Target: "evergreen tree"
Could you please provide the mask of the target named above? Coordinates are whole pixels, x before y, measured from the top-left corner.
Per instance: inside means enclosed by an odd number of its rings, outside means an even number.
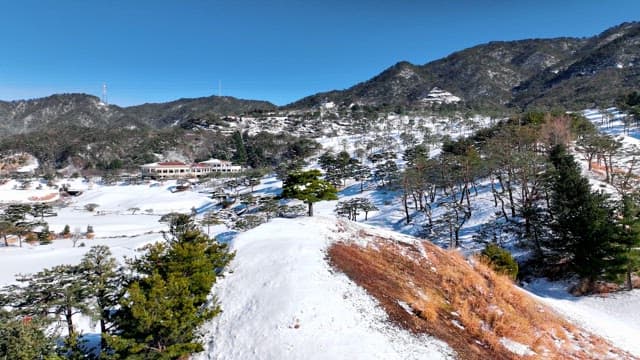
[[[46,335],[43,330],[46,324],[36,317],[17,317],[13,314],[0,310],[0,359],[23,360],[44,359],[48,360],[61,359],[55,355],[55,346],[54,339]]]
[[[213,225],[218,225],[223,224],[223,220],[220,218],[218,213],[216,212],[211,211],[206,213],[205,213],[203,217],[200,221],[200,225],[202,226],[206,226],[207,228],[207,236],[211,235],[210,234],[210,226]]]
[[[627,195],[621,199],[619,219],[620,227],[620,242],[624,250],[624,264],[625,285],[628,291],[633,289],[632,278],[632,273],[636,271],[640,268],[640,207],[638,204],[637,196]]]
[[[22,238],[29,233],[33,227],[38,224],[26,218],[28,213],[29,214],[32,206],[23,204],[10,204],[0,218],[0,222],[4,223],[0,231],[3,235],[5,239],[5,245],[7,245],[5,234],[13,234],[18,236],[19,246],[22,247]]]
[[[398,174],[399,176],[397,164],[391,160],[387,160],[386,162],[378,164],[376,167],[374,175],[375,179],[382,182],[382,186],[389,185],[393,183],[398,180]]]
[[[88,314],[88,309],[85,302],[89,295],[87,285],[77,266],[67,265],[59,265],[31,275],[21,275],[17,277],[17,281],[26,285],[11,285],[1,290],[4,296],[0,296],[0,305],[9,306],[25,316],[39,317],[43,319],[47,318],[53,322],[61,317],[65,320],[69,334],[74,334],[75,330],[73,320],[73,316],[80,313]]]
[[[489,264],[494,271],[500,274],[506,275],[515,281],[518,271],[518,264],[508,250],[503,249],[497,245],[489,243],[481,253],[481,258]]]
[[[79,266],[79,270],[87,284],[88,288],[88,295],[91,296],[93,301],[89,307],[92,317],[99,321],[102,339],[101,344],[101,350],[103,353],[106,349],[106,336],[110,326],[112,310],[116,307],[121,294],[121,277],[118,272],[116,260],[107,246],[101,245],[99,246],[94,246],[84,255]]]
[[[62,235],[65,237],[69,236],[71,234],[70,227],[68,224],[66,225],[65,225],[61,234]]]
[[[44,217],[46,213],[47,214],[51,213],[52,209],[52,208],[51,204],[47,203],[36,203],[31,206],[30,213],[34,218],[38,218],[39,217],[41,221],[44,221]]]
[[[263,212],[266,216],[266,220],[268,221],[272,218],[276,216],[277,216],[278,212],[280,209],[280,204],[278,200],[274,198],[270,198],[265,201],[264,201],[260,207],[260,211]]]
[[[43,245],[50,244],[51,242],[50,238],[49,237],[51,233],[47,224],[42,229],[37,235],[39,243]]]
[[[197,328],[220,311],[218,305],[208,300],[209,293],[220,271],[230,262],[234,255],[228,252],[226,245],[217,243],[199,231],[191,219],[187,217],[188,222],[175,227],[185,231],[172,232],[173,237],[165,243],[156,243],[147,247],[145,255],[130,264],[135,275],[129,282],[125,294],[120,301],[120,308],[115,319],[117,327],[109,341],[118,355],[127,359],[175,359],[203,349],[197,337]]]
[[[293,198],[301,200],[308,204],[308,216],[313,216],[313,203],[323,200],[337,200],[337,191],[335,187],[325,180],[320,179],[321,174],[319,170],[309,170],[307,171],[301,171],[290,173],[284,181],[283,188],[282,197],[287,198]]]
[[[354,198],[352,199],[346,200],[338,202],[334,210],[338,216],[342,216],[347,218],[353,221],[357,221],[357,217],[362,210],[365,214],[365,220],[368,220],[368,212],[379,210],[369,199],[365,198]]]
[[[318,163],[321,168],[326,172],[336,167],[337,165],[337,161],[335,156],[332,151],[328,151],[324,153],[318,158]]]
[[[217,314],[217,309],[199,309],[189,289],[189,280],[176,274],[171,274],[166,278],[154,271],[151,275],[132,281],[127,290],[127,296],[121,300],[121,305],[118,335],[111,338],[111,344],[120,356],[127,359],[176,359],[188,354],[202,350],[202,345],[197,340],[193,329]]]
[[[14,227],[13,228],[13,223],[7,220],[0,218],[0,236],[3,238],[4,246],[9,246],[8,240],[8,236],[13,233]]]
[[[232,158],[232,161],[240,165],[246,165],[247,161],[247,153],[242,135],[239,131],[235,131],[232,137],[235,148],[235,152]]]
[[[364,189],[364,182],[371,178],[371,169],[367,166],[359,162],[355,162],[350,165],[348,172],[356,181],[360,182],[360,192],[362,193]]]
[[[584,285],[587,289],[600,277],[612,277],[619,273],[621,260],[620,247],[615,243],[616,229],[612,220],[613,212],[606,195],[592,191],[588,179],[581,176],[580,167],[575,161],[572,155],[568,154],[563,146],[559,145],[551,150],[550,159],[555,168],[551,177],[551,192],[550,211],[552,218],[551,228],[554,232],[555,238],[549,239],[546,245],[550,251],[549,258],[557,264],[565,264],[572,271],[579,275]]]

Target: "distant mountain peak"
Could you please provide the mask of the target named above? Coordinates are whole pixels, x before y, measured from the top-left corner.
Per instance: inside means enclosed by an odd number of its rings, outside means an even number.
[[[306,97],[286,107],[291,108],[315,107],[320,103],[330,101],[336,104],[351,104],[421,106],[425,104],[438,104],[431,92],[434,88],[443,89],[459,99],[456,103],[463,103],[469,107],[521,108],[532,107],[555,107],[560,106],[576,109],[602,104],[612,104],[618,96],[637,88],[640,81],[640,71],[636,70],[640,62],[640,22],[631,22],[618,25],[590,38],[576,38],[564,37],[549,39],[529,39],[513,41],[494,41],[455,52],[448,56],[422,65],[415,65],[405,61],[398,62],[370,79],[344,90],[326,92]]]

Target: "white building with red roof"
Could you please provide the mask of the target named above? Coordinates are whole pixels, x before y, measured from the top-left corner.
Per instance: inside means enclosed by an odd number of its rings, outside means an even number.
[[[207,175],[211,173],[228,173],[241,171],[242,167],[238,165],[234,165],[229,161],[215,159],[211,159],[203,162],[189,164],[178,161],[170,161],[145,164],[140,167],[142,177],[161,178],[174,178],[199,177]]]

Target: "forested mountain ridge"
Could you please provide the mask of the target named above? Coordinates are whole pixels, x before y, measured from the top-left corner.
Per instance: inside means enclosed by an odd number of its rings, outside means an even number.
[[[0,136],[18,134],[49,129],[53,127],[76,126],[107,129],[112,128],[162,128],[180,123],[195,118],[202,118],[228,115],[259,110],[272,110],[276,108],[274,104],[264,101],[243,100],[225,96],[216,96],[188,99],[181,99],[164,103],[151,103],[128,107],[122,107],[104,104],[99,98],[85,94],[57,94],[42,98],[7,102],[0,100]]]
[[[371,79],[344,90],[325,92],[306,97],[287,106],[292,108],[311,107],[327,102],[350,104],[420,106],[430,90],[436,87],[446,90],[461,98],[469,107],[514,108],[566,107],[575,110],[593,106],[606,106],[614,103],[617,98],[633,89],[640,78],[640,71],[637,66],[640,56],[640,23],[632,22],[613,27],[598,35],[588,38],[562,38],[491,42],[456,52],[444,58],[421,65],[415,65],[408,62],[399,62]]]

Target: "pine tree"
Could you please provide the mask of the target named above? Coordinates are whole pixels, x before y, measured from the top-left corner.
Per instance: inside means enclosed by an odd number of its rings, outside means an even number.
[[[587,288],[596,280],[602,277],[614,277],[620,270],[620,248],[615,242],[616,232],[615,225],[612,220],[613,212],[606,195],[592,191],[588,179],[582,176],[579,167],[572,155],[567,153],[563,146],[555,146],[550,155],[550,159],[555,168],[551,177],[551,192],[550,211],[552,218],[551,227],[556,238],[549,239],[546,244],[550,252],[550,258],[557,264],[566,264],[568,268],[579,276]]]
[[[489,243],[481,253],[481,258],[488,263],[495,272],[509,276],[512,280],[516,279],[518,271],[518,264],[509,251],[502,248],[495,244]]]
[[[25,316],[35,316],[53,321],[57,320],[61,317],[65,320],[69,334],[74,334],[75,330],[73,320],[73,316],[80,313],[88,314],[88,309],[84,301],[89,297],[88,287],[77,266],[67,265],[59,265],[31,275],[21,275],[17,277],[17,281],[26,285],[11,285],[2,289],[3,296],[0,296],[3,301],[2,305],[9,306]]]
[[[172,232],[173,237],[167,239],[166,243],[156,243],[147,247],[145,255],[130,264],[134,275],[126,289],[126,295],[121,297],[119,310],[116,317],[116,328],[109,342],[118,354],[127,359],[175,359],[201,350],[202,346],[197,337],[197,328],[205,321],[219,313],[219,306],[207,299],[220,271],[230,262],[234,255],[228,251],[226,245],[217,243],[199,231],[190,217],[178,219],[187,223],[176,224],[175,228],[185,230]]]
[[[338,216],[342,216],[347,218],[353,221],[357,221],[357,217],[362,210],[365,214],[365,220],[368,220],[368,212],[379,210],[369,199],[365,198],[354,198],[352,199],[346,200],[338,202],[334,210]]]
[[[337,191],[335,187],[325,180],[320,179],[321,174],[319,170],[310,170],[306,171],[299,171],[290,173],[284,181],[283,188],[282,197],[287,198],[293,198],[301,200],[308,204],[308,216],[313,216],[313,203],[323,200],[337,200]]]
[[[391,160],[387,160],[386,162],[378,164],[376,167],[374,174],[375,179],[382,182],[382,186],[389,185],[396,181],[398,178],[398,168],[396,163]]]
[[[88,288],[88,293],[92,298],[93,301],[89,307],[92,317],[99,321],[102,339],[101,344],[101,351],[103,352],[107,349],[105,340],[107,333],[110,328],[111,317],[111,313],[115,308],[121,295],[121,277],[118,272],[117,263],[110,250],[107,246],[101,245],[99,246],[94,246],[84,255],[79,266],[79,270],[87,284]]]
[[[277,215],[280,208],[280,204],[278,200],[274,198],[270,198],[265,201],[265,203],[264,201],[260,207],[260,211],[264,213],[266,216],[266,220],[269,221],[269,220]]]
[[[176,359],[181,356],[202,350],[202,345],[198,343],[193,329],[217,314],[217,309],[199,309],[189,289],[189,280],[176,274],[171,274],[166,278],[155,271],[149,276],[133,281],[127,290],[127,296],[122,299],[118,335],[111,339],[111,343],[115,349],[123,358],[132,359]]]
[[[200,225],[202,226],[206,226],[207,228],[207,236],[211,235],[210,234],[210,226],[213,225],[219,225],[224,223],[222,219],[219,216],[217,212],[210,211],[210,212],[205,213],[203,217],[200,221]]]
[[[42,322],[38,317],[17,317],[13,314],[0,310],[0,359],[22,360],[45,359],[49,360],[60,359],[55,354],[55,344],[54,339],[46,335],[43,329],[45,328],[46,322]]]
[[[4,230],[0,230],[5,238],[5,245],[7,245],[6,240],[6,234],[13,234],[18,236],[19,246],[22,247],[22,242],[23,236],[27,235],[37,223],[27,219],[27,214],[29,214],[32,206],[24,204],[10,204],[0,218],[0,222],[5,223],[1,225]]]
[[[14,227],[13,228],[13,223],[7,220],[0,218],[0,236],[3,238],[4,246],[9,246],[8,240],[8,236],[13,233]]]
[[[65,237],[69,236],[71,234],[70,227],[68,224],[66,225],[65,225],[61,234],[62,235]]]
[[[621,199],[619,220],[620,226],[620,242],[624,250],[624,265],[625,285],[627,290],[633,290],[632,277],[632,273],[636,271],[640,268],[640,207],[636,196],[626,195]]]
[[[360,192],[362,193],[364,189],[364,182],[371,178],[371,169],[367,166],[359,162],[351,163],[349,170],[348,170],[350,174],[356,181],[360,182]]]
[[[247,153],[242,135],[239,130],[233,133],[233,140],[235,148],[235,152],[232,158],[233,162],[241,165],[245,165],[247,161]]]
[[[52,208],[51,204],[47,203],[36,203],[31,206],[30,213],[34,218],[38,218],[39,217],[41,221],[44,221],[44,217],[46,213],[47,214],[51,213],[52,209]]]
[[[39,243],[43,245],[50,244],[51,242],[50,238],[49,237],[51,233],[47,224],[42,229],[37,235]]]

